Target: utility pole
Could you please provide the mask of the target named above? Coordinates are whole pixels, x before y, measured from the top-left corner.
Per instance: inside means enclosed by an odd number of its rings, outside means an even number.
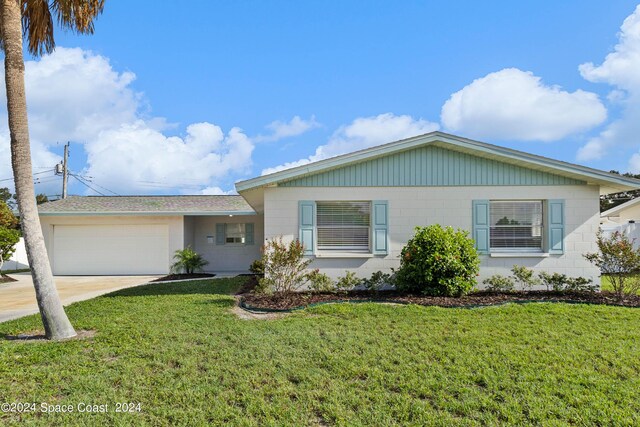
[[[64,147],[64,155],[63,164],[62,179],[63,177],[62,184],[62,199],[65,199],[67,196],[67,192],[68,170],[68,166],[69,142],[67,142],[67,143]]]

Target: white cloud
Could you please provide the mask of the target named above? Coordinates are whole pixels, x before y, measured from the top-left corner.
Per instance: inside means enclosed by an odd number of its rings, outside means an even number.
[[[136,76],[130,72],[119,72],[113,69],[107,58],[78,48],[72,49],[58,47],[51,55],[47,55],[36,61],[26,61],[25,74],[33,163],[42,166],[53,166],[60,158],[48,149],[56,143],[70,141],[83,144],[87,157],[87,164],[83,173],[92,177],[95,184],[122,194],[177,191],[197,193],[209,188],[216,188],[231,175],[246,173],[250,167],[253,143],[239,128],[233,128],[225,135],[221,128],[211,123],[199,123],[188,125],[184,137],[166,135],[169,126],[164,118],[151,116],[143,96],[130,87]],[[10,155],[5,103],[0,108],[0,169],[10,171]],[[4,85],[1,85],[0,96],[4,95]]]
[[[303,165],[312,162],[336,156],[358,150],[434,131],[439,129],[439,124],[420,119],[415,119],[407,115],[396,116],[390,112],[376,116],[355,119],[351,124],[341,127],[332,135],[327,143],[318,147],[313,155],[299,160],[263,170],[262,175],[273,173],[282,170]]]
[[[640,90],[640,37],[640,4],[632,14],[625,19],[618,35],[619,41],[613,52],[609,53],[600,65],[595,65],[591,62],[580,65],[579,70],[584,79],[589,81],[609,84],[615,88],[609,94],[609,101],[622,105],[623,110],[620,118],[612,122],[598,135],[590,140],[577,153],[578,160],[584,161],[600,159],[616,146],[637,146],[640,141]],[[634,154],[629,164],[630,168],[635,171],[640,171],[639,156]]]
[[[281,139],[300,135],[321,126],[316,120],[314,116],[307,120],[303,119],[298,116],[294,116],[289,122],[275,121],[267,125],[266,128],[272,133],[269,135],[260,135],[254,138],[255,141],[263,141],[267,142],[276,141]]]
[[[155,185],[187,189],[205,183],[216,182],[232,172],[246,172],[250,168],[253,145],[249,138],[238,128],[232,128],[226,136],[219,127],[209,123],[199,123],[188,126],[186,137],[168,137],[159,131],[151,128],[143,121],[138,121],[132,124],[126,124],[116,129],[104,131],[93,141],[85,146],[88,156],[86,173],[99,183],[108,183],[109,188],[117,192],[140,192],[147,191]],[[208,188],[216,187],[208,184]]]
[[[441,118],[443,125],[451,131],[462,133],[466,136],[490,139],[509,139],[551,141],[560,139],[572,134],[585,131],[603,122],[606,118],[606,110],[596,94],[580,90],[570,93],[557,86],[548,86],[532,73],[513,68],[508,68],[487,75],[474,81],[450,97],[442,107]]]
[[[217,187],[208,187],[201,190],[200,194],[205,195],[234,195],[238,193],[233,190],[225,191],[219,187],[215,186]]]

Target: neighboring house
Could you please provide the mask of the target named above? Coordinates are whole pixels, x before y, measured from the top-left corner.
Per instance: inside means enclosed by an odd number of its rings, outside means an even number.
[[[609,222],[621,224],[632,222],[640,222],[640,196],[639,198],[635,198],[628,201],[615,207],[605,211],[600,214],[603,223]]]
[[[92,196],[84,197],[73,196],[40,205],[39,210],[44,237],[53,271],[57,275],[96,275],[167,274],[175,251],[189,246],[204,256],[209,262],[207,270],[218,271],[245,272],[252,261],[260,257],[260,247],[263,240],[263,217],[255,212],[241,196]]]
[[[2,269],[3,271],[25,269],[29,268],[29,264],[27,256],[24,242],[24,238],[21,237],[19,241],[16,245],[14,253],[9,260],[5,260]]]
[[[210,271],[245,270],[252,259],[259,257],[259,247],[263,240],[281,236],[288,240],[299,238],[306,247],[306,255],[313,258],[311,266],[335,277],[349,270],[362,277],[398,266],[401,248],[413,234],[415,227],[437,223],[469,230],[481,255],[481,279],[496,273],[507,274],[514,263],[535,269],[593,278],[597,283],[599,271],[583,258],[583,253],[595,250],[595,237],[599,224],[599,195],[640,188],[640,181],[622,176],[437,132],[433,132],[236,183],[239,196],[192,196],[157,197],[173,205],[174,209],[145,207],[144,202],[155,197],[74,197],[78,209],[68,209],[72,199],[40,205],[40,212],[55,274],[93,274],[85,271],[116,272],[123,274],[164,272],[171,252],[190,243],[211,262]],[[126,238],[126,266],[111,267],[122,238]],[[153,270],[141,265],[154,252]],[[235,209],[219,207],[222,200],[233,205]],[[252,230],[252,244],[248,244],[247,227]],[[224,225],[232,233],[220,238]],[[195,207],[180,200],[199,200]],[[119,200],[127,200],[126,209],[119,207]],[[243,230],[232,224],[247,224]],[[105,253],[100,259],[91,254]]]

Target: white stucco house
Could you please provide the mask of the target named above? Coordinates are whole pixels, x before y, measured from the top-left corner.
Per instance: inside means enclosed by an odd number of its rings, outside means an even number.
[[[598,283],[599,271],[582,257],[585,252],[593,251],[600,218],[599,195],[640,188],[640,181],[585,167],[438,132],[433,132],[236,183],[237,196],[163,196],[73,197],[41,205],[40,216],[54,274],[161,274],[167,272],[174,251],[189,245],[206,258],[211,271],[246,271],[251,261],[260,256],[260,247],[264,240],[279,236],[289,239],[300,239],[313,261],[311,266],[335,277],[350,269],[362,277],[398,266],[401,248],[413,234],[414,227],[438,223],[468,230],[474,239],[481,258],[481,279],[496,273],[507,274],[514,264],[525,265],[535,269],[593,278]]]
[[[633,223],[640,222],[640,198],[634,198],[615,207],[602,212],[601,217],[603,223],[614,223],[623,224],[631,222]]]

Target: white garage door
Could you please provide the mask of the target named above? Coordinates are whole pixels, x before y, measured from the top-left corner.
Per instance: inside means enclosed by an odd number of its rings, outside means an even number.
[[[164,274],[168,272],[169,265],[168,242],[168,226],[161,224],[146,225],[54,225],[53,264],[54,275],[121,275],[144,274]]]

